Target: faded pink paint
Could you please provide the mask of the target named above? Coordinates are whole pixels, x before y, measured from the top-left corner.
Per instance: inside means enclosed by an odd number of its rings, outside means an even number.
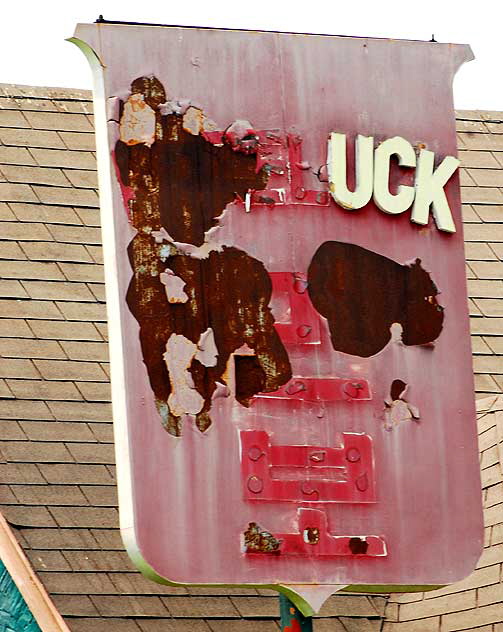
[[[314,402],[291,391],[291,397],[255,397],[249,409],[239,405],[232,396],[213,397],[211,414],[215,422],[204,434],[186,422],[182,437],[169,436],[161,426],[143,361],[136,322],[122,301],[120,344],[124,344],[128,443],[131,454],[132,486],[118,480],[134,507],[134,545],[129,544],[162,577],[181,583],[298,584],[442,584],[459,580],[473,570],[481,549],[482,531],[479,477],[458,174],[445,187],[457,230],[453,235],[438,231],[431,217],[427,228],[411,224],[408,211],[396,217],[381,212],[372,201],[360,211],[344,211],[330,198],[324,170],[329,132],[374,136],[377,142],[397,135],[435,151],[438,160],[457,153],[451,88],[454,72],[467,57],[466,47],[433,43],[180,28],[104,25],[79,25],[76,35],[94,48],[105,65],[106,97],[128,93],[129,83],[149,70],[165,85],[170,99],[190,99],[224,131],[235,121],[249,121],[259,140],[258,168],[267,163],[270,174],[266,191],[250,191],[248,203],[238,200],[228,205],[212,235],[219,244],[231,244],[264,263],[274,282],[273,310],[287,348],[295,380],[328,385],[332,394],[336,378],[349,384],[348,398],[316,395]],[[315,250],[327,239],[356,244],[402,264],[419,258],[439,288],[446,318],[434,346],[404,346],[396,335],[379,353],[366,359],[334,351],[326,320],[315,312],[308,298],[292,303],[295,292],[279,289],[285,278],[304,280]],[[353,487],[351,494],[312,501],[302,497],[251,501],[242,483],[248,472],[242,459],[244,440],[246,433],[267,433],[272,446],[289,446],[286,451],[340,451],[341,437],[357,437],[372,444],[364,459],[372,502],[362,500]],[[257,523],[273,534],[300,534],[302,509],[322,512],[307,515],[325,529],[327,538],[358,537],[386,544],[378,555],[345,552],[319,563],[319,556],[293,553],[266,554],[246,555],[241,541],[249,523]],[[394,379],[409,384],[407,399],[420,406],[421,419],[385,430],[385,402]],[[123,299],[132,274],[125,254],[131,235],[122,207],[120,184],[114,181],[118,291]],[[291,336],[293,325],[313,327],[311,345]],[[221,144],[223,132],[203,131],[204,137]],[[396,185],[401,172],[393,167],[390,184]],[[355,160],[350,146],[347,166],[351,174]],[[367,397],[360,397],[356,383],[365,385]],[[196,55],[200,61],[196,69],[189,61]]]

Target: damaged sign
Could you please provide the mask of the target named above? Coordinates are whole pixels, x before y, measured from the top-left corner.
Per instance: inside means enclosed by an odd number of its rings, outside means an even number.
[[[78,26],[74,41],[87,54],[95,73],[95,103],[109,321],[114,415],[122,533],[127,550],[142,572],[161,583],[267,585],[283,591],[308,615],[332,592],[364,585],[366,590],[410,590],[457,581],[473,569],[481,548],[481,514],[455,133],[451,91],[453,72],[471,56],[468,47],[430,43],[100,23]],[[389,84],[383,92],[380,78],[385,73]]]

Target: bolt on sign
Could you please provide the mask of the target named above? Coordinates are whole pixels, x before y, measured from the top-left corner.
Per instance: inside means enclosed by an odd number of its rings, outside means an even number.
[[[307,615],[337,589],[402,592],[459,581],[473,569],[481,550],[481,505],[455,132],[451,85],[457,68],[472,57],[468,46],[344,37],[100,23],[78,26],[74,40],[94,67],[96,114],[122,534],[129,553],[142,572],[159,582],[267,586],[286,592]]]

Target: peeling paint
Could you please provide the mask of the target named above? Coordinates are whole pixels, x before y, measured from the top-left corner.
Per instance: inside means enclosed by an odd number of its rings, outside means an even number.
[[[169,303],[186,303],[188,300],[188,295],[184,292],[185,282],[170,269],[166,267],[166,270],[160,274],[160,279],[166,289],[166,294]]]
[[[183,129],[193,135],[197,136],[204,129],[203,124],[204,120],[204,116],[203,111],[190,105],[183,116]]]
[[[397,379],[392,382],[390,392],[390,396],[385,399],[384,424],[385,429],[391,431],[393,428],[409,421],[418,421],[420,417],[419,409],[411,404],[405,399],[408,389],[408,385],[401,380]]]
[[[194,381],[190,372],[189,368],[197,352],[197,346],[182,335],[172,334],[169,339],[166,345],[166,351],[163,357],[167,366],[172,390],[168,400],[168,404],[170,411],[173,415],[178,417],[187,414],[196,414],[200,412],[204,402],[204,400],[195,388]]]
[[[194,358],[199,361],[203,365],[207,367],[213,367],[217,364],[218,351],[215,342],[213,329],[209,328],[201,334],[197,346],[197,351]]]
[[[155,114],[151,107],[146,103],[142,94],[132,94],[125,103],[123,107],[123,113],[120,122],[120,139],[129,146],[143,144],[149,147],[154,143],[155,137]]]

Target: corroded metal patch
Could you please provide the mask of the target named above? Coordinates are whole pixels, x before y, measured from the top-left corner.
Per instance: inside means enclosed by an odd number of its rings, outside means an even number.
[[[398,322],[402,328],[401,341],[406,345],[422,345],[434,341],[441,333],[444,317],[443,309],[437,300],[438,289],[428,273],[422,268],[420,259],[416,259],[413,263],[402,265],[386,257],[354,244],[331,241],[326,241],[317,250],[308,269],[308,291],[313,305],[328,321],[334,350],[361,357],[369,357],[381,351],[391,339],[391,326]]]
[[[292,377],[286,351],[275,328],[269,305],[272,289],[270,277],[262,263],[238,248],[213,246],[208,235],[229,203],[253,190],[266,188],[267,172],[257,168],[256,148],[244,139],[250,135],[249,129],[241,139],[237,125],[229,135],[230,141],[213,144],[204,137],[204,115],[200,109],[189,107],[184,113],[167,106],[164,88],[156,78],[143,77],[132,82],[132,93],[123,109],[121,121],[124,139],[116,142],[115,157],[123,187],[131,187],[135,197],[129,200],[130,220],[137,231],[128,248],[133,275],[127,294],[127,304],[140,325],[140,338],[143,355],[159,413],[168,432],[178,436],[181,432],[181,419],[186,414],[195,415],[197,425],[202,432],[211,425],[210,408],[217,382],[225,381],[229,357],[245,343],[253,352],[254,356],[236,357],[236,399],[246,407],[255,393],[275,391]],[[155,143],[145,141],[147,123],[142,119],[135,129],[137,112],[155,115]],[[202,336],[210,330],[211,339],[202,350]],[[202,245],[204,254],[192,255]],[[136,128],[138,139],[132,136]]]

